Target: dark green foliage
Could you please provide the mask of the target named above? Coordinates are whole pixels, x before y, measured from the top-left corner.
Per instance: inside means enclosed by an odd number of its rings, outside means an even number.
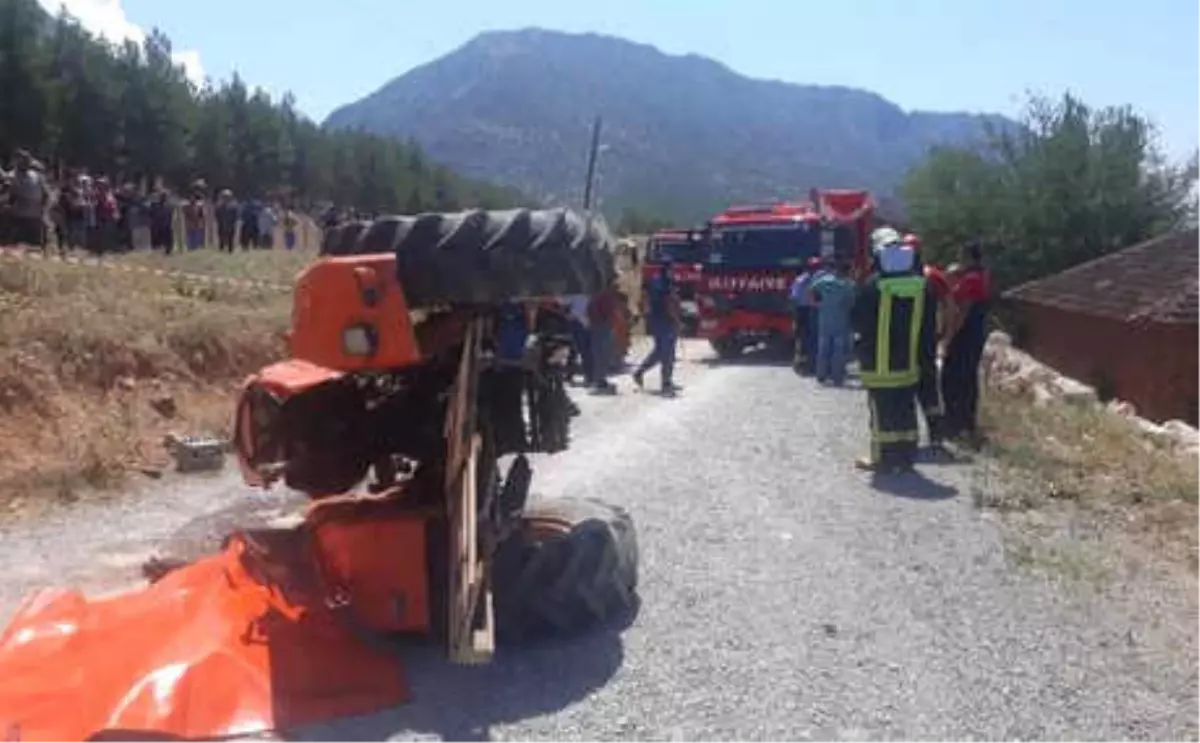
[[[939,262],[957,260],[957,250],[965,241],[978,239],[993,247],[989,260],[1001,289],[1056,272],[1166,232],[1195,219],[1196,158],[1182,166],[1167,164],[1155,144],[1152,124],[1126,107],[1094,110],[1069,94],[1058,101],[1032,98],[1020,127],[990,133],[977,148],[939,148],[909,175],[902,188],[912,223],[921,232],[928,255]]]
[[[120,181],[152,183],[157,179],[182,189],[195,178],[204,178],[211,188],[231,188],[238,197],[290,197],[300,206],[331,202],[369,212],[409,212],[477,206],[495,208],[518,205],[525,200],[516,191],[460,177],[427,159],[415,145],[351,131],[327,132],[297,112],[290,94],[278,101],[238,79],[197,90],[171,58],[171,42],[157,29],[141,44],[114,46],[90,35],[67,15],[49,19],[34,0],[2,0],[0,8],[0,151],[5,156],[17,147],[28,149],[54,170],[81,167]]]

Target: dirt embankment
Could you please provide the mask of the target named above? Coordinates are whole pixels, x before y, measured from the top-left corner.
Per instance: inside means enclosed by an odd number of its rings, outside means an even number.
[[[1164,440],[1147,436],[1133,422],[1098,405],[1083,405],[1064,400],[1037,401],[994,383],[984,387],[981,402],[981,422],[987,438],[984,463],[979,469],[975,501],[981,506],[1005,512],[1017,522],[1028,521],[1041,530],[1056,522],[1083,541],[1104,546],[1101,553],[1124,547],[1167,559],[1195,573],[1198,563],[1197,495],[1199,484],[1195,457]],[[1023,559],[1051,563],[1070,572],[1092,573],[1102,561],[1094,554],[1027,554]]]
[[[23,513],[52,498],[75,499],[86,486],[103,487],[119,484],[129,472],[164,466],[169,459],[161,444],[166,433],[227,435],[235,390],[245,375],[278,358],[284,352],[283,335],[289,319],[290,295],[268,285],[287,285],[311,254],[249,253],[230,256],[208,251],[170,257],[142,254],[106,259],[106,265],[82,265],[6,255],[0,262],[0,507]],[[202,279],[202,273],[224,278],[223,283]]]

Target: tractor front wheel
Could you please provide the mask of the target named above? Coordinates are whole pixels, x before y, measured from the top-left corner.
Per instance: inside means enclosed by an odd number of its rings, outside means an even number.
[[[497,636],[503,642],[570,636],[632,618],[637,606],[638,547],[633,523],[626,510],[592,499],[555,498],[536,502],[525,508],[520,529],[498,547],[491,567]]]

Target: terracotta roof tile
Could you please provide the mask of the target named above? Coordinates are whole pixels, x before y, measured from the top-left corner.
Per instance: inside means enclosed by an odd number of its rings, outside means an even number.
[[[1064,310],[1131,321],[1175,323],[1197,323],[1200,306],[1197,299],[1200,244],[1196,228],[1155,238],[1045,278],[1026,283],[1005,293],[1004,298],[1026,303],[1049,306]]]

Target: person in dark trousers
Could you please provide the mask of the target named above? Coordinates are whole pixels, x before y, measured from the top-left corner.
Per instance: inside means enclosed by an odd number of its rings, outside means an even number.
[[[130,252],[134,250],[134,228],[141,206],[138,194],[133,183],[125,183],[119,190],[116,196],[117,208],[117,244],[119,252]]]
[[[571,357],[568,363],[569,375],[568,382],[576,372],[580,373],[586,386],[591,386],[593,382],[592,342],[589,330],[588,316],[589,296],[582,294],[564,296],[564,302],[570,322],[571,335],[573,340]]]
[[[87,224],[87,195],[85,191],[84,176],[77,175],[60,190],[59,200],[61,215],[63,220],[65,245],[70,249],[82,249],[86,248]]]
[[[916,262],[914,250],[902,244],[899,234],[893,228],[883,227],[872,233],[876,272],[859,287],[852,312],[852,324],[859,338],[857,349],[861,380],[869,395],[871,454],[856,461],[857,467],[883,474],[912,471],[919,441],[916,405],[920,392],[922,376],[930,374],[935,362],[935,299],[923,276],[915,271]]]
[[[979,438],[977,415],[979,396],[979,369],[986,340],[991,297],[991,281],[989,273],[983,264],[981,247],[977,242],[963,247],[961,271],[951,279],[949,310],[945,325],[946,350],[941,372],[941,394],[946,409],[942,433],[947,439],[957,439],[972,445],[978,444]]]
[[[167,256],[173,252],[175,240],[174,233],[174,206],[165,190],[161,187],[156,190],[151,199],[149,209],[149,216],[151,243],[152,250],[162,249]]]
[[[792,366],[798,371],[803,370],[809,349],[804,346],[804,329],[808,328],[811,306],[808,299],[809,289],[812,283],[812,271],[811,266],[805,266],[804,270],[800,271],[792,281],[792,287],[787,297],[792,306],[792,340],[794,347],[792,358]]]
[[[214,208],[214,217],[216,224],[219,251],[230,253],[234,251],[235,236],[237,231],[239,209],[231,190],[227,188],[221,190]]]
[[[646,320],[648,329],[653,339],[653,349],[633,373],[633,380],[640,389],[644,386],[644,374],[657,365],[661,365],[661,389],[664,396],[674,396],[682,389],[674,383],[673,379],[679,323],[679,309],[677,295],[672,278],[672,265],[667,261],[647,288],[648,310]]]
[[[607,378],[613,366],[614,324],[618,310],[618,289],[615,278],[612,283],[592,297],[587,308],[590,341],[592,346],[591,354],[592,374],[591,384],[593,392],[600,394],[615,394],[618,390]]]
[[[526,377],[525,366],[526,351],[529,337],[534,326],[531,309],[518,302],[503,304],[497,310],[495,320],[495,351],[497,366],[488,377],[491,388],[489,394],[494,395],[496,409],[495,424],[496,443],[500,453],[523,453],[529,449],[528,432],[524,415],[523,397]]]
[[[812,258],[809,263],[811,272],[804,298],[806,304],[808,308],[803,329],[803,336],[806,349],[805,360],[801,370],[805,375],[812,376],[816,374],[819,350],[819,319],[820,315],[817,296],[811,290],[813,286],[831,273],[832,269],[832,259]]]
[[[112,190],[109,180],[102,176],[95,180],[94,203],[94,219],[89,240],[95,247],[95,252],[102,255],[116,251],[118,243],[117,225],[119,213],[116,197]]]
[[[913,274],[923,277],[934,301],[932,305],[927,305],[927,312],[933,313],[934,337],[934,359],[932,364],[923,364],[917,390],[917,398],[926,422],[931,447],[938,451],[942,446],[944,437],[944,408],[940,392],[939,370],[937,364],[937,351],[941,337],[941,324],[945,315],[943,304],[947,291],[942,274],[935,267],[927,266],[923,261],[920,249],[920,242],[913,235],[906,235],[903,243],[914,250],[914,261]]]
[[[240,216],[241,220],[239,237],[240,241],[240,247],[244,250],[250,250],[258,247],[260,243],[259,222],[259,213],[261,206],[256,199],[249,199],[242,207]]]

